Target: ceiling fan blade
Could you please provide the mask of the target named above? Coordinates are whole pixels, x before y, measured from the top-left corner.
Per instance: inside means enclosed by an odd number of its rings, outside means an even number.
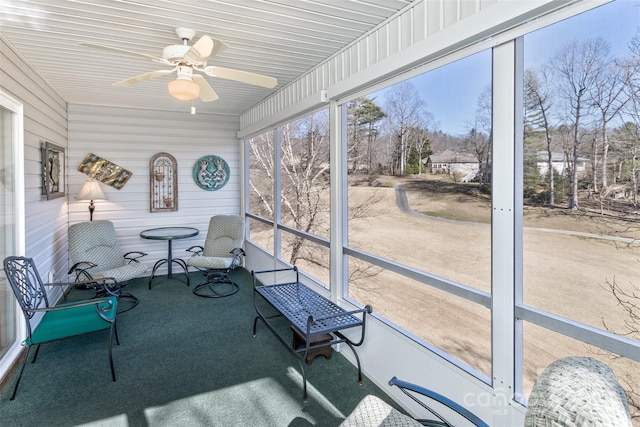
[[[187,61],[194,64],[206,62],[206,60],[210,57],[213,50],[214,45],[214,41],[208,36],[204,35],[185,53],[184,58]]]
[[[207,75],[240,82],[263,87],[268,88],[274,88],[277,84],[277,79],[271,77],[249,72],[214,66],[206,66],[203,70]]]
[[[209,57],[212,57],[227,49],[228,49],[228,45],[223,42],[220,40],[216,39],[212,39],[214,43],[213,48]]]
[[[210,85],[205,78],[200,75],[193,75],[193,80],[200,88],[200,99],[204,102],[211,102],[220,98]]]
[[[175,68],[170,70],[159,70],[143,74],[133,77],[114,83],[113,82],[113,86],[118,87],[127,87],[140,82],[151,79],[167,75],[175,71]]]
[[[155,62],[168,63],[165,59],[151,55],[144,54],[131,51],[119,48],[108,46],[96,44],[84,43],[79,43],[79,45],[87,47],[99,49],[113,52],[122,54],[150,59]]]

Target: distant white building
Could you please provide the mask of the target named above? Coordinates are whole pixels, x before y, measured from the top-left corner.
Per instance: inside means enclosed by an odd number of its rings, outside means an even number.
[[[562,175],[567,167],[567,162],[563,153],[552,152],[551,165],[558,173]],[[541,175],[546,175],[548,172],[548,153],[544,151],[540,151],[536,153],[537,159],[537,167]],[[579,156],[576,170],[579,175],[585,174],[590,163],[590,159]]]
[[[427,172],[433,174],[454,174],[463,176],[462,181],[467,182],[473,181],[478,173],[479,169],[479,161],[473,155],[466,153],[455,152],[451,150],[446,150],[440,153],[432,155],[422,160]]]

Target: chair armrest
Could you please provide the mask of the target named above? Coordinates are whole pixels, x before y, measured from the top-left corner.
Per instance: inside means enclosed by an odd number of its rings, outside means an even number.
[[[390,386],[397,386],[405,394],[417,403],[443,421],[444,425],[450,425],[447,421],[432,409],[410,392],[416,393],[426,397],[446,406],[468,420],[475,425],[479,427],[489,427],[489,425],[484,422],[478,417],[462,406],[446,397],[438,393],[420,386],[397,379],[397,377],[393,377],[389,382]]]
[[[69,270],[67,274],[70,275],[75,272],[75,280],[79,282],[81,278],[86,279],[92,279],[92,276],[89,270],[97,266],[97,264],[91,262],[85,261],[81,261],[74,264]]]
[[[240,248],[235,248],[230,251],[230,253],[234,255],[233,259],[230,266],[231,269],[234,269],[240,265],[242,261],[241,257],[245,255],[244,249]]]
[[[245,254],[244,250],[241,248],[235,248],[231,250],[230,253],[236,256],[244,256]]]
[[[96,305],[97,310],[107,312],[111,309],[113,305],[113,301],[108,298],[94,298],[90,300],[84,300],[76,302],[66,303],[61,305],[49,307],[29,308],[28,311],[33,312],[40,312],[57,311],[69,309],[79,307],[85,306]]]
[[[117,285],[118,283],[117,279],[113,277],[105,277],[103,278],[78,281],[70,282],[54,282],[46,283],[45,286],[74,286],[79,284],[81,285],[86,284],[84,285],[99,284],[103,286],[108,285]]]
[[[203,251],[203,247],[198,245],[194,245],[196,246],[191,246],[190,248],[186,249],[187,252],[191,252],[192,254],[192,256],[197,256],[201,255]]]
[[[77,276],[81,273],[90,269],[96,266],[97,266],[97,264],[90,262],[86,261],[82,261],[74,264],[69,270],[67,274],[71,274],[74,272],[78,273],[75,275]]]
[[[70,286],[85,285],[86,289],[93,288],[101,287],[110,295],[114,296],[118,296],[117,290],[119,289],[118,281],[113,277],[103,277],[105,278],[85,280],[70,282],[56,282],[46,283],[45,286],[53,287],[56,286]]]
[[[137,251],[132,251],[124,254],[124,258],[128,261],[128,263],[134,262],[139,263],[138,259],[142,257],[147,255],[148,254],[143,252]]]

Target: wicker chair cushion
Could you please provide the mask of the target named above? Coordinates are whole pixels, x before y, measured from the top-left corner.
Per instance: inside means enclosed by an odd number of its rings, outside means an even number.
[[[105,270],[119,267],[125,264],[124,253],[120,248],[117,241],[117,236],[113,225],[110,221],[104,220],[100,221],[84,222],[71,225],[68,231],[70,258],[71,257],[73,263],[84,261],[98,264],[97,271]]]
[[[147,267],[145,264],[132,262],[119,267],[101,271],[99,272],[94,272],[92,268],[90,271],[94,279],[98,279],[110,277],[115,278],[119,283],[125,282],[133,278],[141,275],[147,271]]]
[[[218,257],[196,256],[187,259],[188,265],[194,267],[208,269],[223,269],[228,268],[232,265],[233,258],[225,257]]]
[[[202,255],[206,257],[232,257],[229,252],[234,249],[242,247],[244,243],[244,220],[239,215],[216,215],[211,218],[209,224],[208,233],[206,238]]]
[[[606,427],[631,427],[631,420],[625,393],[617,380],[615,375],[607,365],[595,359],[586,357],[570,357],[554,361],[538,378],[531,393],[525,417],[525,427]]]
[[[90,262],[95,263],[96,267],[89,269],[90,274],[95,278],[113,277],[120,282],[125,282],[144,273],[147,269],[145,264],[133,262],[128,264],[124,257],[124,253],[119,245],[113,222],[106,220],[77,223],[70,226],[68,231],[69,247],[69,253],[72,265],[79,262]]]
[[[403,414],[376,396],[369,395],[362,399],[353,411],[340,425],[340,427],[412,427],[421,426],[423,425],[410,417]]]
[[[233,261],[234,257],[230,252],[236,248],[242,248],[244,244],[244,222],[243,218],[237,215],[215,215],[210,220],[208,231],[201,256],[191,257],[187,259],[187,264],[194,267],[206,269],[222,269],[229,268]]]

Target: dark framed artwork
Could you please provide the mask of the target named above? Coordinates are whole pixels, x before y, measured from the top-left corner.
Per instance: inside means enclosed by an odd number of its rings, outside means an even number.
[[[49,142],[42,142],[41,146],[42,168],[42,194],[49,200],[65,196],[65,149]]]
[[[178,210],[177,164],[176,160],[170,153],[162,152],[154,155],[150,161],[150,212],[169,212]]]

